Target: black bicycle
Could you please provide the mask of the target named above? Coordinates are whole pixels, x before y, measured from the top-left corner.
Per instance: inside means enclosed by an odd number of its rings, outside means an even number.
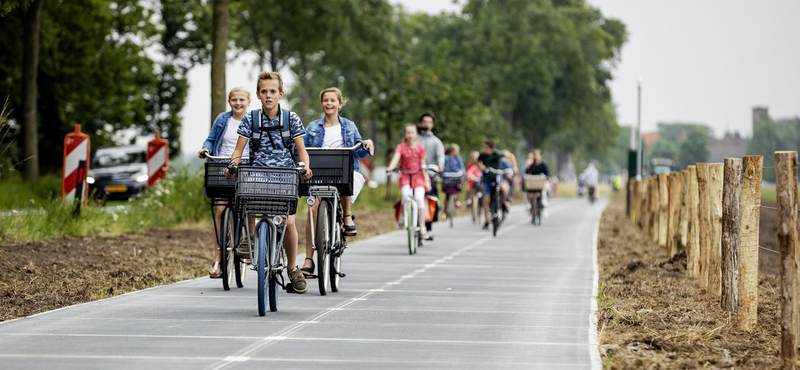
[[[495,175],[490,183],[489,195],[490,197],[490,209],[492,224],[492,230],[493,236],[497,236],[497,231],[504,220],[506,215],[503,205],[502,193],[500,187],[502,177],[507,171],[487,167],[484,172]]]
[[[208,160],[205,165],[204,194],[211,199],[211,205],[212,221],[214,225],[216,243],[221,252],[220,265],[222,282],[224,290],[229,290],[234,280],[237,287],[242,288],[245,280],[247,263],[244,258],[237,255],[234,250],[242,240],[244,224],[244,220],[236,210],[235,197],[235,179],[229,179],[224,176],[224,171],[231,158],[223,156],[212,156],[203,151],[203,158]],[[217,227],[215,210],[217,206],[224,206],[219,227]],[[241,161],[248,161],[249,157],[243,157]]]
[[[523,179],[523,185],[528,197],[528,202],[530,206],[530,211],[532,223],[535,225],[541,225],[541,221],[542,199],[542,195],[546,185],[547,179],[547,175],[525,175]]]
[[[342,255],[347,247],[347,238],[344,229],[344,216],[340,202],[340,196],[352,196],[354,180],[354,159],[352,151],[362,147],[363,143],[359,140],[354,147],[346,148],[306,148],[313,166],[312,170],[314,177],[308,180],[301,180],[299,190],[301,196],[307,196],[311,225],[311,242],[316,253],[317,279],[321,295],[326,295],[328,291],[335,292],[339,291],[341,279],[347,275],[341,272]],[[315,215],[314,206],[319,200],[319,205]]]

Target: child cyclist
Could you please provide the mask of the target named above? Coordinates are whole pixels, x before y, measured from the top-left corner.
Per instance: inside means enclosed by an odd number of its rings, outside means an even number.
[[[291,142],[288,148],[284,145],[281,129],[282,110],[278,101],[284,96],[283,83],[280,75],[275,72],[261,72],[258,77],[257,88],[257,96],[261,102],[261,108],[257,113],[245,115],[237,132],[240,136],[233,153],[231,164],[239,164],[241,155],[251,138],[253,123],[249,116],[260,114],[261,128],[261,138],[258,142],[258,147],[252,149],[251,164],[255,166],[290,168],[296,167],[291,149],[296,149],[297,160],[309,164],[309,158],[302,138],[306,133],[302,123],[298,116],[293,111],[289,114]],[[307,293],[307,285],[303,274],[296,265],[298,237],[295,224],[295,215],[289,215],[284,238],[284,243],[287,260],[287,271],[293,290],[300,294]],[[301,175],[304,180],[312,177],[312,170],[307,166],[305,174]],[[232,179],[232,174],[226,169],[225,175]]]
[[[233,88],[229,93],[228,102],[231,108],[231,111],[220,113],[217,117],[213,124],[208,137],[198,152],[198,157],[202,159],[204,153],[213,156],[223,156],[227,157],[231,156],[239,138],[237,131],[250,103],[250,93],[245,87],[239,86]],[[215,255],[214,262],[209,274],[210,278],[221,278],[220,262],[221,256],[220,247],[217,243],[217,239],[215,236]],[[215,221],[217,225],[216,231],[221,229],[221,215],[226,206],[222,205],[216,206]],[[249,150],[246,146],[242,156],[249,156]]]
[[[405,174],[401,174],[399,178],[399,183],[402,199],[413,196],[418,205],[419,215],[418,219],[423,238],[427,238],[428,232],[425,226],[426,214],[429,210],[426,204],[425,195],[426,190],[425,185],[426,181],[423,170],[426,166],[425,162],[426,154],[425,148],[417,141],[417,128],[415,124],[406,124],[404,132],[404,141],[397,145],[392,159],[386,170],[387,172],[391,172],[399,165],[402,170],[413,175],[409,176]]]
[[[308,134],[303,138],[307,148],[326,148],[352,147],[362,139],[355,123],[346,118],[339,116],[339,112],[346,104],[341,91],[335,87],[324,89],[320,94],[321,107],[324,112],[323,117],[310,123],[306,130]],[[311,241],[311,224],[309,211],[306,227],[306,258],[302,270],[308,279],[314,275],[314,261],[312,257],[314,252]],[[351,213],[351,196],[340,197],[343,214],[345,232],[347,236],[357,236],[357,229],[354,223],[355,218]],[[362,186],[364,182],[359,172],[359,158],[364,158],[373,154],[374,148],[372,140],[363,140],[363,147],[353,151],[355,177],[360,177]],[[357,197],[361,187],[355,186],[353,197]],[[319,203],[319,199],[313,206],[316,213]]]
[[[454,143],[448,145],[445,151],[445,155],[444,174],[461,172],[462,176],[465,175],[466,170],[462,159],[460,156],[460,148],[458,144]],[[449,195],[452,194],[456,194],[460,193],[461,187],[461,178],[456,179],[444,179],[442,188],[446,195],[445,202],[445,209],[448,209]],[[460,207],[460,202],[456,201],[456,207]]]

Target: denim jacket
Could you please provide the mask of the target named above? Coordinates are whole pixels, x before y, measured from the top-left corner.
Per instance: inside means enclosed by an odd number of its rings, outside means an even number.
[[[325,116],[310,123],[306,129],[307,134],[304,139],[306,147],[311,147],[318,148],[322,147],[324,141],[325,129],[324,125],[325,121]],[[354,122],[339,116],[339,121],[341,125],[345,148],[354,146],[357,141],[361,141],[362,138]],[[355,172],[359,172],[360,167],[359,162],[359,158],[365,158],[369,156],[369,152],[362,148],[353,151],[354,161],[354,168]]]
[[[210,155],[215,156],[217,153],[221,144],[225,131],[226,133],[228,119],[232,116],[232,110],[218,115],[211,128],[209,135],[201,147],[210,151]]]

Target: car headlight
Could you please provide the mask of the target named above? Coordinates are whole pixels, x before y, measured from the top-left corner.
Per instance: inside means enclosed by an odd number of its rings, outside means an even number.
[[[145,174],[137,177],[136,180],[138,182],[146,182],[149,178],[150,177],[146,174]]]
[[[147,181],[149,177],[146,169],[142,169],[142,170],[136,173],[131,178],[138,182],[143,182]]]
[[[95,179],[93,177],[89,176],[86,179],[86,183],[90,184],[94,184],[95,183]]]

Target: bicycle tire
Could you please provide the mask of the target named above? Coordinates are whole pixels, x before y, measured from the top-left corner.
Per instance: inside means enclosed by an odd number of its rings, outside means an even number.
[[[221,255],[221,261],[220,265],[221,269],[221,278],[224,290],[229,291],[233,281],[234,253],[233,249],[235,245],[234,237],[233,214],[232,210],[227,207],[223,210],[221,217],[220,232],[222,236],[221,240],[222,244],[220,247]]]
[[[280,286],[277,281],[277,274],[273,274],[268,279],[269,288],[268,286],[269,301],[269,306],[270,312],[276,312],[278,309],[278,295]]]
[[[341,263],[342,255],[338,256],[332,256],[330,263],[331,264],[330,271],[330,287],[332,292],[338,292],[339,290],[341,277],[339,273],[341,269]],[[342,242],[342,248],[347,245],[345,239],[341,238]]]
[[[257,226],[257,238],[256,242],[257,254],[257,263],[258,285],[258,311],[260,316],[265,316],[266,312],[267,300],[267,250],[266,246],[269,241],[268,236],[267,227],[263,220]],[[270,299],[270,307],[272,303]]]
[[[454,224],[454,220],[453,219],[455,216],[455,203],[457,199],[455,194],[452,194],[448,196],[448,207],[447,214],[450,228],[453,228]]]
[[[414,200],[408,200],[406,203],[404,216],[406,219],[406,224],[408,239],[409,254],[412,255],[416,254],[416,224],[413,217],[414,209],[413,205],[409,204]]]
[[[280,263],[283,252],[279,249],[278,250],[279,253],[274,253],[276,247],[277,248],[283,248],[277,245],[277,240],[281,240],[281,236],[271,237],[276,230],[269,230],[267,233],[268,239],[266,255],[266,259],[268,262],[268,271],[267,275],[269,306],[270,312],[276,312],[278,309],[278,300],[279,288],[284,288],[278,282],[278,278],[281,273],[276,271],[274,267]],[[275,227],[271,224],[267,224],[271,227]],[[275,258],[273,261],[273,255]]]
[[[500,201],[501,199],[499,193],[499,189],[494,189],[495,194],[492,196],[493,204],[491,208],[492,214],[492,228],[493,236],[496,237],[497,235],[497,231],[500,225],[500,217],[498,208],[501,207]]]
[[[538,203],[538,198],[535,192],[530,194],[530,198],[532,198],[531,203],[530,201],[531,207],[531,220],[534,225],[537,225]]]
[[[315,239],[317,258],[317,267],[318,265],[317,277],[320,293],[323,296],[327,295],[328,287],[330,279],[329,275],[330,267],[329,256],[331,236],[330,238],[330,203],[326,200],[321,200],[316,217],[315,234]]]

